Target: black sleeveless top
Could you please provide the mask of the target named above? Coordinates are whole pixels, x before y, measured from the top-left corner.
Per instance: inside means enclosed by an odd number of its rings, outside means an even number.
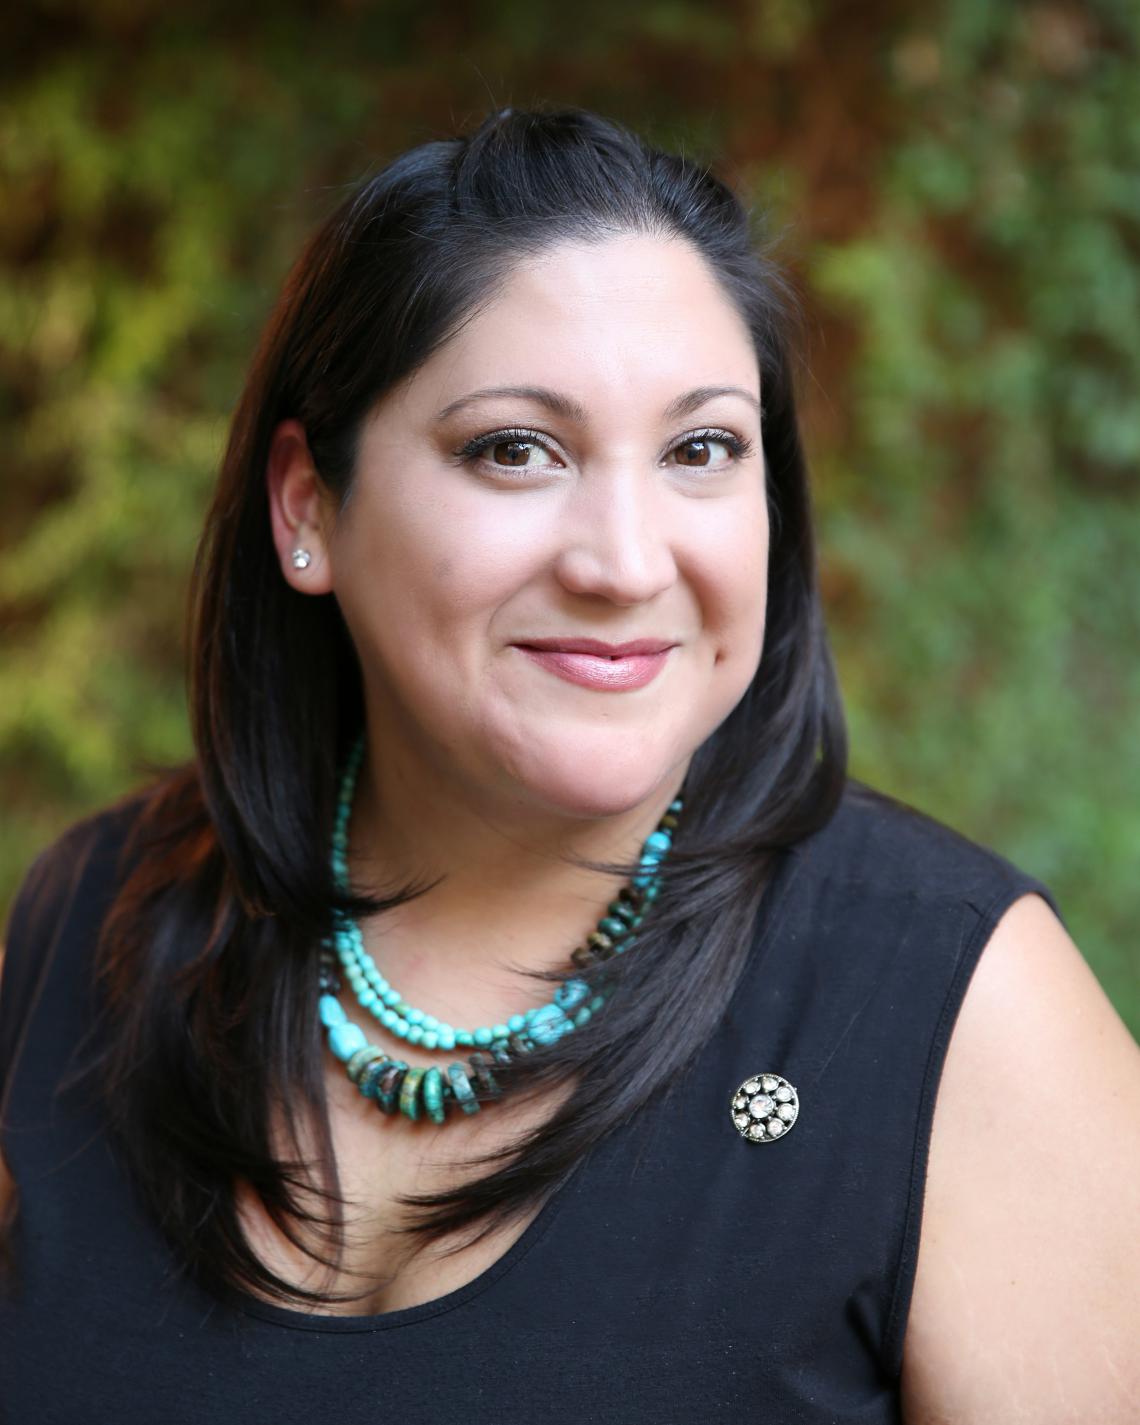
[[[93,938],[113,892],[130,803],[79,822],[32,865],[12,910],[0,1000],[3,1154],[20,1192],[5,1289],[0,1292],[0,1419],[6,1422],[328,1422],[333,1425],[572,1422],[866,1422],[900,1421],[899,1371],[918,1246],[930,1126],[944,1054],[973,969],[999,917],[1018,896],[1036,891],[1060,914],[1049,889],[1001,857],[916,812],[852,782],[830,824],[784,855],[761,903],[749,965],[723,1021],[679,1091],[606,1138],[499,1261],[469,1284],[427,1304],[370,1317],[313,1316],[257,1302],[226,1306],[180,1278],[157,1228],[140,1215],[94,1111],[56,1088],[89,1017]],[[744,1140],[730,1118],[733,1091],[754,1073],[783,1075],[799,1092],[800,1116],[784,1138],[763,1144]]]

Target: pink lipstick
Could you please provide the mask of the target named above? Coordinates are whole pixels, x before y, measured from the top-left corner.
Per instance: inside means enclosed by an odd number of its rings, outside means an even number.
[[[643,639],[613,646],[594,639],[567,638],[563,639],[539,639],[529,643],[513,645],[533,661],[566,681],[603,691],[622,691],[640,688],[652,681],[663,667],[673,644],[665,640]]]

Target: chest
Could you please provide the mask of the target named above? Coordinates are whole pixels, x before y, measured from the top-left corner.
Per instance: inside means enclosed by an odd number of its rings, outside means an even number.
[[[345,1199],[345,1246],[338,1271],[331,1271],[309,1257],[275,1225],[257,1195],[244,1183],[236,1185],[239,1215],[246,1238],[262,1262],[293,1285],[355,1296],[354,1300],[318,1307],[321,1314],[370,1315],[422,1305],[456,1290],[483,1274],[510,1250],[543,1208],[537,1201],[518,1216],[472,1240],[481,1223],[427,1243],[419,1242],[405,1230],[420,1215],[405,1199],[417,1195],[455,1190],[494,1169],[478,1159],[510,1148],[548,1118],[568,1089],[515,1103],[494,1103],[469,1118],[450,1118],[442,1125],[384,1116],[341,1075],[333,1073],[327,1081],[330,1122],[340,1190]],[[303,1141],[312,1150],[316,1139],[311,1125],[303,1125]],[[283,1147],[284,1134],[280,1125],[276,1133]],[[314,1194],[310,1205],[321,1205]]]

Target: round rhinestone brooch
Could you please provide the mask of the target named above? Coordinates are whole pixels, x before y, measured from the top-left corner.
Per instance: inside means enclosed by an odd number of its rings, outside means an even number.
[[[789,1132],[797,1120],[799,1112],[799,1100],[797,1090],[782,1076],[772,1073],[760,1073],[749,1077],[734,1093],[731,1103],[732,1122],[742,1137],[751,1142],[771,1142]]]

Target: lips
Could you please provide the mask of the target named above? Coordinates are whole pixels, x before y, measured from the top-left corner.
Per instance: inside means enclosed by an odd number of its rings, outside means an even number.
[[[547,671],[571,683],[601,691],[629,691],[645,686],[654,679],[666,663],[670,650],[677,645],[664,640],[645,639],[614,645],[591,639],[544,639],[513,645],[526,657]]]
[[[590,654],[597,657],[612,658],[624,658],[629,656],[656,654],[666,651],[676,643],[669,640],[646,638],[618,644],[611,644],[590,638],[550,638],[546,639],[533,639],[514,645],[520,648],[554,652]]]

